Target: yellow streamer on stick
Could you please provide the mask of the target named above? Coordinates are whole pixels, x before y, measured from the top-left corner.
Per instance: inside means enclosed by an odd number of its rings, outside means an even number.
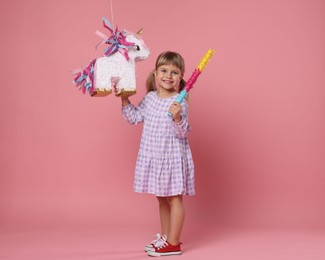
[[[214,50],[213,49],[209,49],[204,56],[200,62],[197,68],[202,72],[202,71],[206,66],[209,61],[212,57],[214,53]]]

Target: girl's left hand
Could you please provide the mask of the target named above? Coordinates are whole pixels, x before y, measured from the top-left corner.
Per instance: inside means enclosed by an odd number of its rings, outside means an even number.
[[[181,121],[181,117],[180,113],[181,111],[181,107],[180,103],[176,102],[174,102],[170,107],[168,111],[169,112],[172,114],[173,118],[173,120],[177,123],[179,123]]]

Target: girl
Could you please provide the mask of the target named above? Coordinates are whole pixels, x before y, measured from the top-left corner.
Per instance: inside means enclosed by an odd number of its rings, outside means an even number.
[[[145,249],[150,256],[172,255],[181,254],[180,239],[185,214],[182,195],[195,195],[194,182],[194,165],[190,148],[187,137],[190,130],[188,122],[188,106],[185,100],[180,104],[174,101],[178,94],[185,86],[185,82],[183,78],[185,67],[183,57],[177,53],[168,51],[160,54],[157,58],[154,71],[149,74],[146,85],[147,89],[147,93],[137,107],[131,104],[127,96],[121,97],[122,103],[122,113],[125,119],[131,124],[144,123],[139,152],[136,164],[134,187],[135,192],[143,192],[153,194],[158,198],[162,236],[158,235],[157,240],[153,241],[150,245],[146,245]],[[172,117],[168,116],[167,112],[171,113]]]

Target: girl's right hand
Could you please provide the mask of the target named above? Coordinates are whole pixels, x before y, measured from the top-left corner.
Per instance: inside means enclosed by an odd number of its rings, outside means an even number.
[[[122,105],[123,107],[129,105],[130,103],[128,96],[129,95],[125,95],[125,92],[123,95],[123,92],[118,89],[117,86],[117,82],[114,82],[112,86],[115,94],[115,96],[120,97],[121,97]]]
[[[124,98],[128,98],[130,96],[134,95],[134,93],[128,93],[123,91],[123,89],[118,89],[117,84],[117,82],[113,82],[115,83],[112,82],[112,85],[115,95],[115,96],[120,97],[123,99]]]

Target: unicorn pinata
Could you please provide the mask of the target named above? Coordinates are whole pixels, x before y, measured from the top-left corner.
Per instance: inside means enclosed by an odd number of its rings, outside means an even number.
[[[92,96],[105,96],[112,93],[112,85],[117,83],[118,95],[131,95],[136,93],[136,84],[135,63],[138,61],[147,59],[150,53],[149,49],[141,38],[142,29],[136,33],[132,33],[125,30],[118,32],[118,28],[114,31],[109,21],[103,16],[103,26],[110,31],[111,36],[109,37],[98,31],[95,33],[103,39],[95,48],[97,48],[105,43],[109,45],[104,51],[104,56],[93,60],[88,65],[73,72],[75,75],[74,84],[84,93],[88,92]]]

